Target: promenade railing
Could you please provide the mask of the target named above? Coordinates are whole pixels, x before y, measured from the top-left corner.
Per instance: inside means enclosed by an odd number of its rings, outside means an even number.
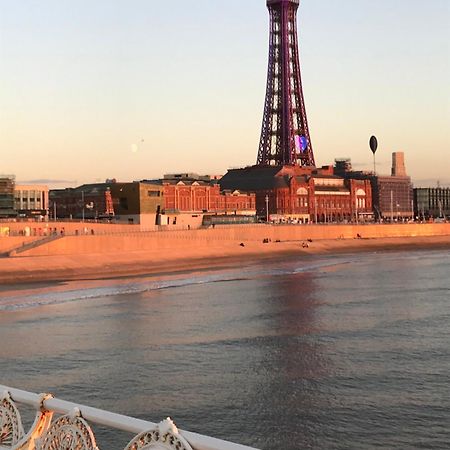
[[[158,424],[55,398],[50,394],[37,394],[5,386],[0,385],[0,450],[61,450],[65,449],[88,450],[98,450],[94,434],[90,426],[91,423],[126,432],[135,435],[124,449],[126,450],[257,450],[250,447],[186,431],[178,430],[175,424],[168,418]],[[33,408],[36,412],[36,417],[29,431],[25,433],[17,404],[22,404]]]

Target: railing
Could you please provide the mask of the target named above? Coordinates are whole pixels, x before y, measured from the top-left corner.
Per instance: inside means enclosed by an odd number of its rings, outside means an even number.
[[[30,242],[28,243],[23,243],[7,252],[8,256],[14,256],[45,244],[61,238],[63,236],[59,235],[51,235]]]
[[[178,430],[174,423],[168,418],[158,424],[54,398],[51,394],[37,394],[0,385],[0,450],[63,450],[67,449],[86,450],[98,450],[94,435],[88,422],[127,432],[136,435],[124,450],[257,450],[247,446],[236,444],[190,432]],[[28,433],[24,432],[20,415],[16,403],[30,406],[36,410],[36,417]],[[54,418],[55,413],[60,416]]]

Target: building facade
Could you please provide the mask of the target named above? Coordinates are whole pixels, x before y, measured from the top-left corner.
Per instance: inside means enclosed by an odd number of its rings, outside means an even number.
[[[392,222],[412,220],[414,215],[413,208],[413,195],[411,178],[406,174],[404,152],[394,152],[392,155],[392,162],[391,175],[376,175],[372,172],[354,171],[353,172],[350,159],[339,159],[335,160],[335,164],[334,173],[347,179],[362,180],[370,181],[372,193],[372,203],[374,215],[377,221]]]
[[[89,220],[105,218],[114,216],[114,212],[109,183],[98,183],[96,184],[86,184],[75,188],[55,189],[49,191],[49,215],[51,219],[60,219]]]
[[[205,216],[255,216],[255,195],[236,191],[229,191],[221,192],[217,179],[211,180],[207,177],[200,177],[194,174],[185,174],[181,176],[166,176],[162,179],[156,180],[145,180],[138,182],[123,183],[114,181],[103,183],[84,185],[74,188],[50,191],[50,209],[52,219],[55,215],[59,219],[92,220],[111,220],[120,223],[138,224],[149,229],[156,226],[167,226],[181,228],[186,227],[198,227],[202,225]]]
[[[414,215],[413,208],[413,194],[411,178],[403,176],[376,176],[372,178],[374,208],[377,219],[384,221],[393,222],[403,221],[412,219]]]
[[[276,222],[315,223],[337,223],[369,220],[372,216],[372,196],[370,180],[358,180],[346,179],[334,175],[332,166],[327,166],[320,169],[296,166],[253,166],[248,168],[230,170],[219,182],[223,189],[238,189],[242,191],[255,193],[256,199],[256,209],[258,218]]]
[[[14,207],[14,200],[15,178],[13,175],[0,175],[0,218],[13,218],[17,216],[17,213]]]
[[[186,174],[182,176],[165,175],[163,179],[158,181],[162,185],[163,197],[163,204],[157,224],[165,226],[170,225],[199,227],[208,217],[215,216],[256,216],[256,200],[254,194],[242,193],[238,190],[228,191],[222,191],[217,181],[219,177],[212,179],[194,174]],[[225,222],[232,220],[228,218]]]
[[[49,212],[49,190],[47,186],[41,185],[16,185],[14,192],[14,208],[16,211],[19,218],[30,218],[43,219],[47,217]]]
[[[433,188],[414,188],[414,211],[415,217],[421,220],[427,220],[439,218],[446,218],[450,217],[450,188],[437,187]]]

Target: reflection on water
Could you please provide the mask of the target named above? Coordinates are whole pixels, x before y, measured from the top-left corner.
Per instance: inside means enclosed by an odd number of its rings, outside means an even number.
[[[63,398],[155,421],[172,415],[180,427],[265,449],[386,448],[448,448],[450,409],[450,334],[449,283],[450,258],[445,251],[350,256],[287,262],[220,272],[157,280],[144,278],[101,282],[68,283],[0,293],[0,382],[36,392],[50,390]],[[100,432],[99,439],[102,448],[120,448],[127,438]]]

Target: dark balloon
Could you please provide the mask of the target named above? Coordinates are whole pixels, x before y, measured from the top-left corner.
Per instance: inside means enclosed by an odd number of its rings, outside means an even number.
[[[371,150],[374,155],[377,150],[378,146],[377,138],[375,136],[371,136],[369,143],[370,147]]]

